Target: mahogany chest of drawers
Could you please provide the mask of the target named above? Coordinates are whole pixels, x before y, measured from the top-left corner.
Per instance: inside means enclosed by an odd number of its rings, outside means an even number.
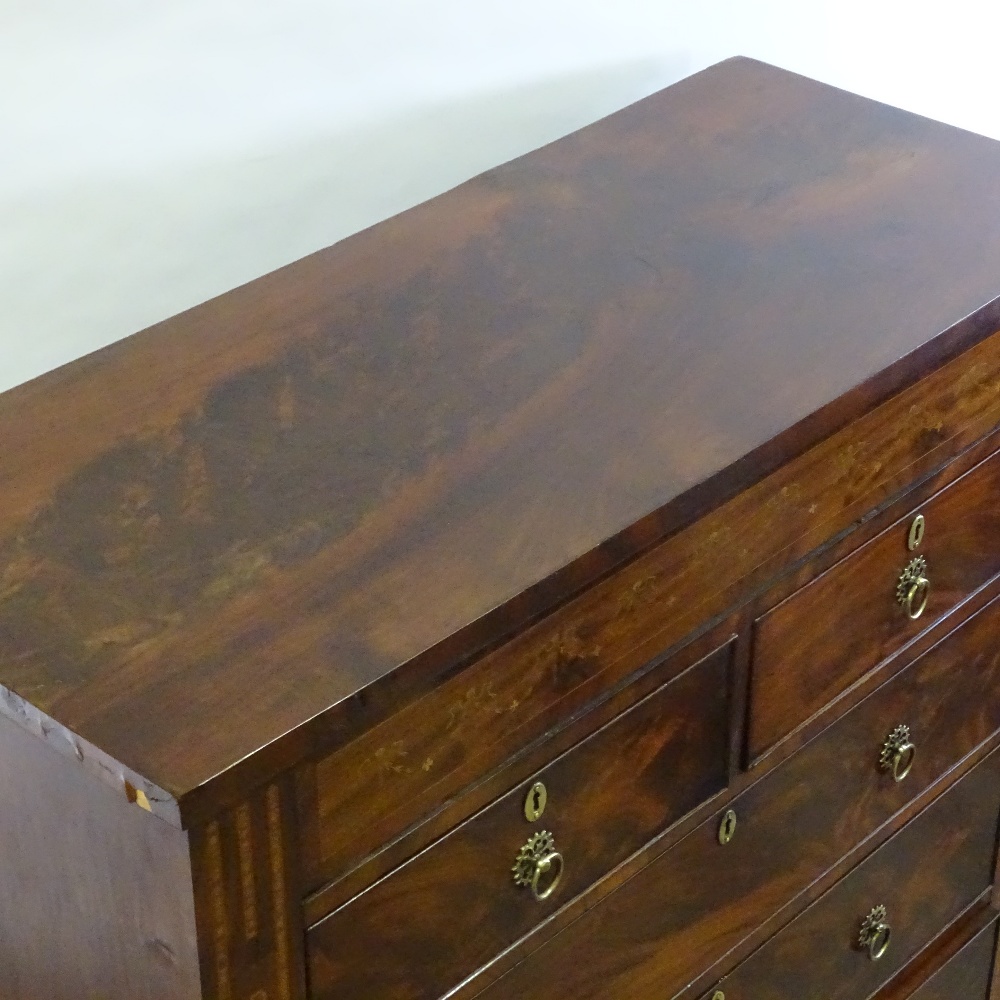
[[[1000,752],[1000,145],[749,60],[732,59],[318,254],[0,396],[0,995],[6,1000],[756,1000],[983,1000],[1000,995],[994,981]]]

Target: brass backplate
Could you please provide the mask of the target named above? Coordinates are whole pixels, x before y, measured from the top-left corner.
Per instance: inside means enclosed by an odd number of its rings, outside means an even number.
[[[891,929],[887,921],[887,909],[884,904],[880,904],[871,910],[862,922],[858,942],[859,948],[868,952],[869,958],[873,961],[878,961],[884,956],[889,946],[891,935]]]

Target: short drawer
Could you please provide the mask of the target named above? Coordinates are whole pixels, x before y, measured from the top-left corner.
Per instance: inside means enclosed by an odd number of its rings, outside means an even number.
[[[993,964],[997,933],[997,925],[995,917],[991,923],[980,931],[948,961],[935,972],[915,991],[909,994],[907,1000],[987,1000]]]
[[[993,881],[998,810],[1000,806],[999,756],[995,753],[943,795],[728,976],[719,986],[727,1000],[781,1000],[794,996],[823,997],[833,1000],[866,1000],[987,890]]]
[[[719,845],[720,815],[707,821],[499,980],[484,996],[492,1000],[552,1000],[563,995],[579,1000],[651,994],[666,1000],[683,990],[692,979],[741,944],[766,920],[815,882],[854,848],[1000,730],[1000,653],[994,639],[1000,632],[1000,600],[993,602],[731,802],[737,825],[728,845]],[[911,762],[903,757],[894,780],[891,755],[881,765],[886,738],[904,724],[916,749]]]
[[[755,760],[876,665],[952,610],[959,602],[1000,573],[1000,508],[995,499],[1000,493],[1000,454],[994,454],[757,620],[754,633],[748,740],[749,757]],[[911,550],[911,528],[917,516],[923,517],[923,536]],[[914,583],[902,581],[909,566]],[[926,607],[918,618],[912,618],[926,598]]]
[[[307,947],[310,978],[315,999],[361,997],[367,1000],[436,997],[453,987],[688,812],[725,787],[729,772],[728,694],[732,644],[727,644],[658,688],[458,828],[309,930]]]
[[[696,616],[681,626],[675,584],[679,555],[658,549],[608,578],[451,677],[344,746],[299,767],[298,778],[304,887],[309,893],[352,874],[404,834],[436,816],[442,806],[514,760],[528,747],[562,726],[680,643],[700,622]],[[377,866],[380,875],[404,859]]]

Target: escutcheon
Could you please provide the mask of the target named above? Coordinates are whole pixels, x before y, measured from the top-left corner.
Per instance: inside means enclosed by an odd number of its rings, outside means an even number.
[[[535,822],[541,817],[545,810],[548,796],[547,789],[543,782],[537,780],[529,789],[525,798],[524,811],[525,818],[530,822]]]
[[[719,843],[724,846],[729,844],[735,835],[737,824],[737,814],[733,809],[729,809],[724,813],[719,825],[718,834]]]

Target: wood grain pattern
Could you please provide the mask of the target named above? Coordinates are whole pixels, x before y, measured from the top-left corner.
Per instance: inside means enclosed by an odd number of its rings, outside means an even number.
[[[467,823],[310,930],[307,941],[311,991],[317,1000],[350,995],[380,1000],[441,996],[472,973],[696,806],[724,788],[728,774],[728,698],[731,646],[725,646],[661,687],[510,792]],[[552,897],[540,903],[512,882],[511,866],[530,835],[544,829],[554,834],[556,848],[565,858],[565,873]],[[545,782],[549,803],[539,821],[528,824],[522,811],[526,795],[536,779]],[[379,955],[378,962],[357,962],[358,955]]]
[[[995,338],[830,439],[584,593],[337,752],[319,759],[316,768],[323,842],[316,879],[335,877],[374,847],[388,841],[467,785],[611,686],[775,574],[785,564],[871,513],[869,506],[944,460],[942,454],[972,441],[1000,421],[1000,338]],[[367,807],[363,818],[356,805],[363,801]]]
[[[303,932],[291,793],[286,784],[274,783],[257,792],[253,797],[192,833],[192,857],[203,988],[202,1000],[306,1000],[303,958]]]
[[[87,773],[79,761],[60,754],[31,733],[0,714],[0,857],[4,869],[0,884],[0,996],[7,1000],[201,1000],[192,881],[188,861],[188,836],[128,801],[121,783],[117,792]]]
[[[717,814],[511,971],[483,994],[491,1000],[548,1000],[551,981],[577,1000],[597,1000],[608,995],[674,997],[701,971],[733,950],[765,920],[785,907],[866,838],[950,772],[958,762],[1000,729],[1000,658],[992,641],[1000,624],[999,599],[881,687],[804,748],[731,801],[739,821],[736,838],[724,849],[717,843]],[[879,767],[879,751],[888,733],[901,721],[910,725],[918,750],[911,774],[898,785]],[[954,683],[966,668],[978,679],[975,686]]]
[[[979,897],[991,885],[1000,805],[1000,755],[994,753],[878,850],[720,984],[727,996],[779,1000],[798,995],[825,996],[835,1000],[853,1000],[871,995]],[[876,904],[886,905],[893,938],[882,960],[873,963],[857,946],[861,920]]]
[[[870,1000],[947,1000],[954,997],[963,1000],[986,1000],[997,930],[997,913],[987,905],[977,904],[952,924],[912,961],[873,996]]]
[[[908,1000],[987,1000],[997,936],[997,926],[995,916],[987,926],[981,930],[938,970],[932,974],[925,984],[909,995]]]
[[[310,880],[314,886],[338,875],[375,848],[391,840],[427,801],[427,792],[442,796],[441,777],[451,777],[445,788],[464,775],[479,778],[513,750],[521,751],[541,734],[572,717],[572,710],[603,691],[590,674],[589,660],[600,659],[616,639],[610,629],[596,639],[590,630],[598,615],[573,631],[565,627],[537,649],[537,637],[527,645],[517,644],[526,654],[519,658],[516,650],[504,650],[500,663],[510,663],[511,670],[500,669],[495,657],[486,672],[481,668],[463,674],[380,731],[359,741],[346,752],[320,759],[314,767],[315,802],[304,824],[304,834],[316,842]],[[641,617],[653,579],[649,578],[622,587],[613,615]],[[705,655],[697,643],[668,657],[655,670],[663,680]],[[527,716],[527,724],[518,729],[522,742],[512,747],[507,739],[491,746],[490,737],[510,719]],[[640,645],[627,660],[635,668],[656,660],[658,649]],[[404,796],[415,791],[424,793],[414,800]],[[614,690],[600,674],[604,691]],[[544,634],[552,635],[551,622]]]
[[[0,815],[0,847],[13,869],[0,894],[0,994],[37,1000],[98,996],[112,1000],[414,1000],[487,988],[489,1000],[691,996],[725,972],[736,995],[859,997],[959,981],[926,977],[987,914],[1000,788],[1000,655],[994,652],[1000,609],[998,572],[995,461],[926,502],[935,601],[928,631],[897,632],[876,601],[845,607],[832,598],[882,576],[900,544],[890,519],[964,471],[1000,437],[1000,145],[741,58],[727,62],[367,232],[0,397],[0,782],[11,806]],[[509,866],[528,833],[545,825],[567,860],[563,886],[542,906],[512,884]],[[848,916],[877,889],[900,922],[890,964],[859,967],[846,952]],[[901,786],[878,769],[877,749],[897,722],[911,725],[919,759]],[[761,753],[888,653],[895,654],[761,759],[743,760],[747,717],[751,751]],[[526,824],[521,802],[536,772],[551,793],[543,824]],[[762,619],[749,714],[749,622],[806,582],[809,588]],[[719,845],[716,813],[731,800],[740,818],[734,843]],[[845,565],[809,581],[859,545]]]
[[[264,762],[241,766],[226,802],[304,754],[307,736],[282,739],[309,719],[326,740],[358,732],[644,548],[704,514],[998,328],[1000,153],[996,144],[747,60],[732,60],[321,253],[1,397],[0,682],[175,797],[219,808],[218,776],[267,746]],[[948,430],[934,424],[915,456],[928,453]]]
[[[307,927],[316,923],[411,858],[600,729],[642,699],[724,645],[734,645],[734,671],[730,682],[729,711],[731,735],[739,732],[743,713],[732,691],[746,685],[739,677],[744,658],[735,637],[743,628],[743,620],[730,616],[671,654],[655,660],[626,683],[612,687],[585,710],[558,722],[540,738],[524,746],[500,767],[483,774],[460,795],[442,801],[431,816],[380,847],[346,876],[317,882],[317,873],[323,870],[316,857],[330,826],[339,829],[340,824],[326,817],[326,829],[320,823],[319,796],[309,767],[297,771],[299,828],[302,845],[303,882],[310,888],[305,904]],[[729,782],[742,780],[738,764],[739,742],[731,739],[729,752]],[[670,839],[676,826],[665,834]]]
[[[1000,512],[994,500],[1000,493],[1000,456],[993,456],[903,517],[900,521],[756,621],[755,628],[748,737],[749,755],[756,759],[879,662],[931,626],[966,597],[1000,573]],[[912,622],[896,600],[897,582],[904,567],[916,555],[926,559],[932,588],[925,613]],[[908,529],[915,513],[924,514],[928,527],[920,548],[910,553],[907,546]]]

